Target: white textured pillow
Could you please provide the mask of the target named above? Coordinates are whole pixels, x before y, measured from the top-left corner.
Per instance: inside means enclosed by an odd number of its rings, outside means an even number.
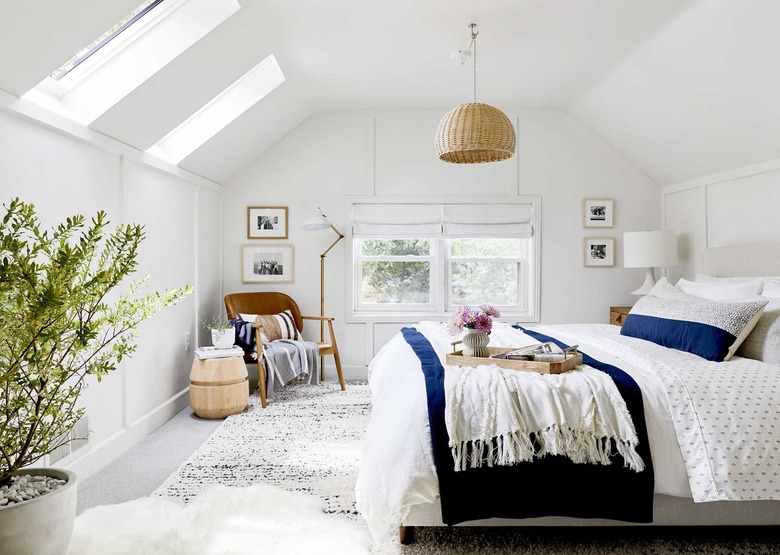
[[[663,299],[674,300],[685,302],[700,302],[705,300],[705,299],[691,295],[682,291],[669,283],[666,277],[661,277],[655,284],[648,295]]]
[[[767,281],[764,286],[762,296],[766,297],[775,298],[780,298],[780,282],[772,281]]]
[[[695,281],[698,283],[729,282],[742,282],[760,280],[763,282],[766,278],[753,276],[752,277],[746,276],[724,277],[719,277],[711,276],[704,274],[697,274]],[[774,277],[769,279],[775,279]]]
[[[769,301],[756,325],[736,352],[738,356],[757,360],[772,364],[780,365],[780,298],[774,298]]]
[[[764,284],[763,280],[759,278],[748,281],[728,281],[706,282],[692,282],[682,278],[677,283],[676,287],[687,294],[713,301],[722,301],[738,299],[743,299],[760,295],[763,289]]]

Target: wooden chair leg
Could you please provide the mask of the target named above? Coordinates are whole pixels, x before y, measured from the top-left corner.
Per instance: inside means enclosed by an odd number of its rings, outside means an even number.
[[[339,354],[336,349],[334,352],[334,358],[338,376],[342,392],[346,390],[345,381],[343,375]]]
[[[399,528],[400,536],[400,543],[403,545],[408,545],[413,543],[414,537],[414,526],[405,526],[401,525]]]
[[[258,362],[258,375],[261,403],[262,408],[266,408],[267,406],[266,376],[266,372],[262,363],[259,359]]]
[[[333,353],[338,376],[340,384],[342,391],[345,391],[346,389],[345,383],[342,370],[340,358],[331,320],[328,320],[329,331],[331,342],[333,349]]]

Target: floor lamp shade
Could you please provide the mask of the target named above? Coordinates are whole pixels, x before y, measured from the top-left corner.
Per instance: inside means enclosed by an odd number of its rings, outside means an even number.
[[[646,280],[642,287],[631,293],[638,295],[646,295],[655,283],[654,268],[674,266],[678,264],[677,237],[675,231],[640,231],[638,232],[627,232],[623,234],[624,258],[624,267],[631,268],[640,267],[647,268]]]

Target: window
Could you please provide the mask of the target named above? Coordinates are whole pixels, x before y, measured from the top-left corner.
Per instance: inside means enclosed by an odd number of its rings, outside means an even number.
[[[458,305],[475,305],[486,303],[498,306],[516,307],[524,311],[527,307],[527,265],[526,261],[531,245],[531,239],[505,238],[464,238],[448,240],[448,310],[452,310]]]
[[[431,289],[435,279],[432,279],[436,254],[436,243],[429,239],[372,239],[358,240],[357,257],[357,267],[359,274],[359,306],[379,310],[394,309],[402,305],[405,309],[432,310],[434,307],[434,296]]]
[[[147,0],[96,39],[89,45],[80,51],[64,64],[49,76],[58,81],[90,58],[131,26],[136,23],[165,0]]]
[[[538,318],[538,291],[537,282],[539,236],[532,231],[537,201],[500,204],[391,204],[355,203],[352,207],[352,280],[353,316],[355,320],[400,321],[427,317],[438,318],[462,305],[493,304],[516,321],[532,321]]]
[[[285,81],[285,77],[273,54],[271,54],[192,115],[186,120],[149,148],[147,152],[176,165]]]
[[[147,80],[204,37],[241,8],[237,0],[148,0],[96,39],[23,96],[27,100],[84,125],[89,125]]]

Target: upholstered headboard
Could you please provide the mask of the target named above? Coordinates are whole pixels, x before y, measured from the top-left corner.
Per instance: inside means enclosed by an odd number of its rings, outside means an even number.
[[[702,273],[715,277],[762,276],[780,276],[780,243],[765,243],[767,244],[745,245],[711,248],[705,250],[702,257]]]

